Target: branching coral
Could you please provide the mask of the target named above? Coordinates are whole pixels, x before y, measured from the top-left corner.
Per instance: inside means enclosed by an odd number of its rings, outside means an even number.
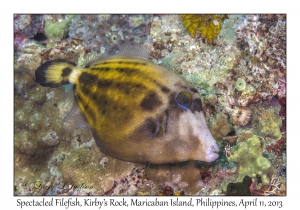
[[[254,135],[250,138],[249,138],[244,142],[239,142],[237,145],[237,150],[232,154],[228,157],[228,161],[231,162],[236,162],[238,165],[238,180],[236,181],[242,181],[243,178],[247,175],[254,179],[258,176],[261,177],[261,180],[263,184],[269,184],[269,177],[268,177],[273,171],[270,161],[266,158],[262,156],[262,152],[263,148],[262,148],[260,139],[256,136]]]

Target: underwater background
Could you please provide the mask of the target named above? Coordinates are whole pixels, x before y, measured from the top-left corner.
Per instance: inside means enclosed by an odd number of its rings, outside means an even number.
[[[14,195],[21,195],[286,195],[286,15],[277,14],[243,15],[113,15],[46,15],[14,14]],[[153,62],[162,65],[179,74],[194,85],[201,95],[205,117],[212,135],[217,141],[220,149],[219,158],[211,163],[196,161],[159,165],[149,165],[126,162],[112,158],[100,152],[90,131],[81,129],[71,131],[63,127],[63,119],[69,108],[69,104],[65,97],[68,86],[54,89],[42,87],[35,82],[35,70],[44,62],[56,59],[63,59],[82,65],[86,57],[103,53],[114,53],[126,42],[141,44],[148,40],[152,47],[150,58]]]

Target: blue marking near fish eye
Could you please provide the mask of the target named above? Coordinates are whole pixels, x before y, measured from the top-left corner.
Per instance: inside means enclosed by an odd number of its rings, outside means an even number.
[[[176,101],[177,105],[182,108],[186,110],[190,110],[192,109],[188,108],[187,107],[182,105],[177,102],[177,99]]]
[[[193,106],[194,100],[191,92],[187,90],[185,90],[180,92],[175,96],[175,100],[177,104],[180,108],[182,108],[186,110],[191,110],[191,108],[188,108]],[[188,107],[183,104],[184,103],[188,103],[189,102],[191,103],[187,104],[188,106]],[[184,94],[186,94],[187,93],[191,94],[187,96],[185,95]],[[182,94],[183,94],[181,98],[178,97]],[[183,103],[181,103],[179,102],[181,99]],[[188,97],[190,96],[191,98]],[[177,100],[179,99],[179,101]]]

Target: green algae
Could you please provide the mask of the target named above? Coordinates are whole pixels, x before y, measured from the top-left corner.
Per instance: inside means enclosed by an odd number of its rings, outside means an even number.
[[[67,15],[65,19],[64,19],[59,22],[46,22],[45,25],[45,29],[44,27],[45,34],[48,38],[53,40],[54,41],[65,38],[68,35],[69,27],[71,20],[76,16],[74,15]]]

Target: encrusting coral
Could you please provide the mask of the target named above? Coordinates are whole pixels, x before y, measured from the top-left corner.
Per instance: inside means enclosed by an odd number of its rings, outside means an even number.
[[[209,127],[212,135],[215,139],[221,139],[227,135],[232,129],[231,123],[229,122],[228,117],[226,114],[222,113],[218,113],[209,123]]]
[[[246,86],[246,83],[244,79],[240,78],[238,78],[236,82],[235,88],[237,89],[235,90],[241,91],[245,90]]]
[[[227,18],[227,15],[214,15],[206,14],[204,15],[181,15],[183,19],[183,24],[187,29],[189,33],[192,37],[196,36],[197,31],[199,31],[204,38],[206,38],[208,44],[211,44],[218,36],[220,32],[222,26],[223,20]]]
[[[282,138],[282,134],[280,129],[282,125],[282,120],[280,116],[279,115],[280,105],[276,99],[273,99],[269,105],[264,104],[257,106],[254,110],[255,118],[257,122],[257,126],[258,125],[256,130],[257,134],[262,136],[271,138],[275,140],[279,140]]]
[[[238,166],[238,181],[242,181],[244,177],[248,175],[253,179],[260,177],[263,184],[269,184],[270,181],[269,176],[273,173],[273,169],[270,161],[262,155],[263,148],[262,147],[261,141],[257,136],[253,135],[253,136],[249,138],[245,141],[237,143],[237,150],[232,153],[228,158],[228,162],[236,162]]]

